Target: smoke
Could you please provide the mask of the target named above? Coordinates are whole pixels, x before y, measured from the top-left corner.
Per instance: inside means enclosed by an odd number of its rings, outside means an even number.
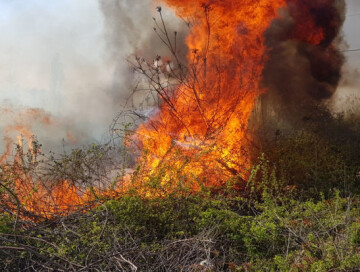
[[[338,87],[341,77],[341,70],[345,59],[339,49],[341,38],[341,31],[345,16],[345,2],[341,0],[325,0],[321,1],[303,0],[288,0],[288,6],[281,10],[279,18],[273,21],[266,33],[266,43],[269,59],[263,73],[263,84],[268,92],[262,97],[264,106],[271,107],[271,111],[276,111],[276,116],[290,123],[297,122],[309,114],[310,108],[316,107],[333,96]]]
[[[99,4],[102,12],[105,18],[107,47],[108,51],[108,56],[111,61],[123,61],[124,50],[128,53],[127,55],[135,54],[145,58],[155,58],[157,55],[166,56],[170,54],[168,49],[153,30],[159,26],[162,26],[161,19],[157,11],[158,4],[162,3],[155,0],[99,0]],[[186,24],[169,9],[163,9],[162,11],[165,24],[170,36],[176,31],[178,36],[177,40],[179,47],[186,51],[185,38],[188,32]]]
[[[3,134],[8,130],[4,129],[12,123],[24,125],[34,134],[38,135],[45,149],[57,149],[62,146],[62,138],[69,144],[84,144],[101,138],[109,123],[116,108],[116,104],[112,99],[109,89],[113,80],[111,76],[111,67],[106,64],[103,57],[105,46],[102,35],[103,27],[101,14],[95,1],[47,1],[33,0],[25,1],[16,0],[12,1],[1,1],[0,6],[2,13],[0,20],[0,28],[2,35],[0,46],[0,108],[5,109],[9,108],[20,114],[3,114],[0,128]],[[32,109],[41,111],[59,121],[52,126],[39,123],[33,115],[25,116]],[[72,142],[67,138],[72,135]]]
[[[0,2],[1,15],[0,20],[1,39],[0,48],[0,109],[20,113],[2,114],[1,138],[7,137],[14,138],[15,131],[5,136],[6,127],[13,123],[21,124],[37,135],[47,149],[58,149],[62,147],[62,139],[70,145],[83,144],[103,139],[116,113],[122,110],[133,89],[135,78],[130,66],[126,61],[130,56],[137,55],[152,59],[159,55],[165,58],[170,54],[166,47],[153,31],[154,24],[153,17],[160,23],[155,0],[90,0],[86,1],[60,0],[56,1],[28,0],[5,0]],[[273,22],[267,34],[267,41],[269,60],[265,70],[263,84],[268,90],[267,99],[276,101],[283,112],[299,111],[299,102],[308,101],[315,103],[326,100],[334,94],[340,78],[340,70],[343,60],[336,48],[339,31],[344,18],[344,2],[339,0],[315,1],[289,0],[288,8],[283,10],[281,18]],[[326,39],[318,46],[294,37],[294,31],[303,19],[303,14],[307,12],[315,18],[320,27],[330,23],[331,28],[325,29]],[[171,37],[174,31],[178,32],[178,49],[185,60],[187,51],[185,40],[188,30],[184,22],[167,9],[163,9],[164,18]],[[25,116],[31,109],[38,110],[56,120],[52,126],[38,121],[33,115]],[[349,0],[348,5],[352,13],[360,12],[359,1]],[[354,39],[348,43],[356,43],[355,35],[348,35],[347,39]],[[5,150],[5,142],[0,149]],[[300,10],[307,6],[307,11]]]
[[[26,1],[14,0],[12,1],[0,1],[1,14],[0,19],[1,40],[0,47],[0,109],[11,109],[12,114],[3,114],[0,128],[3,138],[14,140],[15,131],[10,132],[5,128],[14,123],[20,124],[36,135],[46,150],[58,150],[63,146],[62,139],[70,146],[104,141],[108,132],[108,128],[116,114],[122,109],[133,89],[134,77],[130,66],[126,61],[129,56],[137,54],[153,59],[157,54],[167,54],[154,33],[152,17],[156,16],[156,7],[151,0],[119,1],[113,0],[106,1],[100,0],[75,1],[71,0],[51,1],[32,0]],[[52,126],[37,122],[33,115],[25,116],[30,110],[38,110],[52,117],[56,121]],[[174,15],[169,13],[166,17],[171,23],[170,28],[178,26],[180,20],[174,20]],[[0,147],[0,154],[5,148],[4,141]]]
[[[348,49],[352,50],[353,49],[360,49],[360,37],[358,34],[358,26],[360,23],[360,1],[356,0],[347,0],[347,16],[346,20],[344,24],[345,35],[344,36],[348,45]],[[348,71],[350,67],[360,69],[360,52],[346,52],[347,60],[348,67]]]
[[[113,89],[121,89],[123,85],[128,86],[134,85],[135,78],[130,66],[124,66],[125,59],[124,56],[131,61],[131,56],[138,56],[150,60],[154,59],[158,56],[165,57],[169,57],[170,51],[163,42],[157,35],[153,28],[158,28],[157,23],[162,26],[161,20],[158,13],[156,12],[157,2],[152,0],[99,0],[100,7],[105,19],[107,52],[106,56],[109,63],[115,67],[115,77]],[[185,38],[187,34],[187,30],[183,21],[175,16],[170,10],[163,10],[163,16],[166,27],[169,32],[169,36],[173,37],[173,32],[177,31],[177,38],[178,48],[182,48],[179,53],[184,60],[188,49],[185,44]],[[131,92],[125,90],[117,92],[116,100],[125,101]]]
[[[58,117],[44,110],[39,108],[15,107],[11,105],[5,105],[4,103],[0,109],[0,119],[2,131],[0,133],[0,138],[6,150],[4,158],[5,158],[12,153],[14,146],[14,139],[22,139],[27,146],[35,139],[41,139],[40,143],[44,146],[46,151],[50,148],[58,151],[64,147],[64,143],[72,147],[81,144],[86,143],[88,135],[84,132],[85,130],[78,126],[70,119],[63,117]]]
[[[333,112],[340,112],[345,114],[345,116],[360,116],[360,64],[360,51],[351,51],[360,48],[360,38],[358,34],[358,26],[360,23],[360,2],[357,0],[346,0],[347,8],[347,15],[344,24],[344,39],[346,42],[344,55],[345,53],[346,61],[342,73],[342,79],[339,87],[329,104]]]
[[[348,8],[349,12],[349,16],[353,16],[358,14],[359,12],[360,14],[360,2],[357,0],[348,0],[346,1]]]

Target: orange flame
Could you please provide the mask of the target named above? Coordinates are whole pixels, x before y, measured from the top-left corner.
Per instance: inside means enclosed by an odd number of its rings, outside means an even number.
[[[245,184],[249,165],[248,146],[251,139],[247,132],[249,118],[254,106],[255,99],[266,90],[260,87],[263,70],[267,60],[264,34],[274,19],[280,16],[278,12],[280,8],[287,9],[296,22],[290,35],[292,39],[320,46],[326,37],[324,29],[315,19],[307,5],[300,0],[209,0],[206,5],[203,1],[185,0],[162,0],[182,18],[191,18],[192,27],[186,42],[189,49],[187,58],[189,67],[186,79],[173,90],[168,90],[167,104],[163,99],[159,111],[146,122],[139,126],[134,137],[142,149],[142,153],[138,161],[140,166],[130,179],[124,181],[125,186],[114,190],[86,189],[83,192],[69,181],[64,180],[49,188],[40,181],[36,181],[20,172],[16,181],[16,191],[22,204],[29,211],[46,217],[71,212],[94,201],[97,194],[104,196],[118,195],[134,186],[145,195],[154,195],[148,188],[154,188],[157,194],[166,194],[178,186],[189,189],[191,192],[198,191],[204,186],[208,187],[221,186],[230,180],[240,189]],[[20,131],[25,137],[30,136],[28,132],[20,127],[13,126],[8,129]],[[319,0],[318,3],[326,5],[334,0]],[[0,158],[1,164],[10,150],[9,144],[5,155]],[[50,123],[50,119],[44,118],[43,123]],[[297,9],[292,9],[290,5],[296,5]]]
[[[89,191],[80,196],[77,186],[76,187],[66,180],[48,188],[42,182],[34,182],[31,178],[27,177],[24,179],[18,178],[16,181],[16,192],[21,204],[25,207],[26,211],[35,215],[47,218],[56,215],[64,215],[75,211],[83,205],[88,204],[91,198]]]
[[[19,109],[7,108],[0,108],[0,112],[10,120],[12,120],[12,124],[8,125],[5,125],[4,132],[3,141],[5,144],[5,148],[6,150],[0,159],[0,164],[4,164],[6,160],[9,156],[11,151],[11,145],[13,144],[12,133],[16,132],[17,133],[16,137],[18,146],[22,148],[23,140],[27,142],[29,150],[33,153],[33,149],[32,145],[33,141],[32,123],[36,121],[43,125],[47,127],[52,126],[54,121],[52,116],[40,109],[32,108]]]
[[[249,164],[249,141],[251,137],[247,132],[249,119],[257,97],[265,91],[259,85],[262,79],[262,73],[267,60],[267,51],[264,34],[274,19],[280,18],[279,12],[280,8],[293,19],[294,23],[286,38],[316,45],[321,44],[325,38],[325,28],[316,17],[316,8],[321,11],[322,7],[334,5],[333,0],[322,0],[315,4],[310,1],[294,0],[216,0],[204,1],[182,0],[162,0],[182,18],[191,18],[192,27],[186,41],[189,51],[187,58],[189,69],[186,79],[174,90],[165,90],[169,94],[167,98],[160,97],[162,104],[158,113],[138,128],[134,139],[143,151],[139,161],[142,167],[133,178],[140,184],[151,183],[155,177],[160,185],[171,190],[181,180],[182,185],[196,192],[203,186],[218,187],[230,180],[235,181],[239,190],[246,181]]]
[[[11,196],[1,195],[6,202],[15,204],[8,204],[11,209],[16,212],[18,203],[21,207],[20,215],[23,219],[38,220],[46,218],[51,218],[55,216],[62,216],[91,207],[97,206],[102,200],[120,196],[129,188],[124,186],[127,177],[125,175],[124,179],[118,178],[115,188],[104,187],[104,188],[85,186],[79,186],[68,180],[50,181],[43,180],[34,176],[16,160],[13,165],[2,165],[3,169],[3,175],[6,171],[7,178],[14,180],[13,185],[9,185],[16,196],[16,203],[10,200]]]
[[[145,181],[166,163],[170,169],[161,175],[162,185],[168,184],[174,177],[168,172],[181,170],[191,189],[197,191],[202,186],[218,186],[234,176],[240,181],[244,181],[249,163],[246,149],[249,137],[246,133],[249,118],[253,108],[255,99],[264,91],[259,85],[266,60],[264,40],[264,33],[273,19],[277,17],[278,10],[285,5],[285,0],[273,0],[237,1],[230,0],[210,1],[205,5],[203,1],[163,0],[166,4],[175,9],[177,15],[183,18],[192,18],[193,25],[186,41],[189,49],[188,60],[190,69],[184,84],[178,86],[171,99],[171,106],[167,103],[163,103],[158,114],[138,128],[136,137],[145,151],[139,162],[145,169],[138,179]],[[187,163],[178,159],[180,153],[189,159]]]

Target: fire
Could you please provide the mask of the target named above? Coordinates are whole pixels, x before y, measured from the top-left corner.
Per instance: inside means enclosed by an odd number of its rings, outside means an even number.
[[[0,207],[0,211],[10,211],[21,216],[22,219],[28,219],[34,221],[57,216],[67,215],[74,212],[98,205],[100,199],[106,199],[112,197],[119,196],[123,191],[124,186],[119,186],[114,188],[85,185],[81,186],[70,180],[54,179],[49,179],[43,169],[48,161],[42,162],[44,158],[41,154],[40,145],[35,140],[33,134],[27,126],[18,124],[6,127],[5,134],[16,131],[18,133],[15,153],[13,149],[14,141],[10,136],[3,137],[6,142],[6,150],[0,159],[0,174],[2,181],[0,185],[7,192],[0,195],[0,201],[4,204]],[[123,180],[119,177],[117,184],[123,184]]]
[[[17,213],[24,219],[39,220],[45,218],[51,218],[55,216],[64,215],[81,210],[86,207],[93,207],[99,202],[99,198],[108,198],[121,194],[123,190],[123,186],[110,189],[106,187],[102,188],[94,186],[86,185],[80,186],[71,180],[59,179],[50,179],[45,176],[42,169],[46,165],[41,160],[46,158],[42,156],[39,144],[35,140],[34,134],[32,131],[32,124],[36,121],[46,127],[52,126],[56,120],[50,115],[43,111],[38,109],[21,109],[17,111],[11,108],[2,108],[0,111],[5,115],[12,117],[14,123],[7,125],[4,129],[4,133],[3,140],[6,150],[0,158],[0,174],[2,178],[0,185],[8,194],[0,194],[0,201],[4,203],[5,210]],[[69,131],[66,138],[76,141]],[[120,177],[118,183],[122,185],[123,181]]]
[[[88,191],[80,195],[79,189],[69,182],[65,180],[48,187],[39,181],[35,181],[28,177],[24,179],[19,177],[16,181],[16,192],[21,204],[25,207],[26,213],[32,214],[33,216],[47,218],[60,215],[65,215],[78,210],[83,206],[89,205],[93,200],[92,196],[89,191]]]
[[[250,136],[246,134],[249,118],[253,108],[255,99],[264,91],[260,86],[263,68],[266,62],[264,33],[274,18],[278,17],[278,10],[286,4],[285,0],[229,1],[208,1],[206,5],[201,1],[186,1],[164,0],[168,6],[175,9],[177,15],[183,18],[192,18],[192,28],[187,38],[189,71],[186,80],[177,87],[171,98],[171,104],[162,102],[159,113],[137,129],[136,137],[146,154],[139,160],[145,168],[139,179],[145,180],[151,175],[159,175],[163,185],[168,184],[181,171],[185,183],[192,190],[197,191],[203,186],[219,186],[233,177],[240,187],[244,181],[249,164],[247,149]],[[161,174],[164,164],[170,169]]]
[[[194,193],[204,187],[220,187],[229,182],[239,190],[245,185],[250,166],[249,151],[251,136],[248,132],[248,124],[256,99],[267,90],[261,85],[264,69],[271,49],[266,46],[265,33],[274,21],[286,17],[292,22],[282,39],[316,46],[329,45],[333,40],[332,26],[324,25],[325,19],[321,17],[336,13],[335,0],[213,0],[205,1],[183,0],[161,0],[174,10],[179,17],[189,19],[192,26],[186,41],[188,48],[186,76],[178,76],[178,84],[174,86],[159,87],[159,97],[161,104],[159,110],[144,123],[140,125],[133,136],[129,136],[126,140],[133,140],[141,150],[137,169],[130,178],[123,179],[122,186],[111,190],[96,188],[80,188],[67,179],[49,185],[29,175],[21,168],[12,173],[15,177],[15,191],[21,204],[28,212],[46,217],[72,212],[81,207],[94,204],[98,197],[119,195],[135,186],[137,190],[145,196],[165,195],[179,187]],[[34,152],[31,143],[31,133],[26,126],[14,125],[8,127],[8,131],[18,131],[21,135],[18,146],[22,147],[22,136],[29,142],[30,153]],[[0,159],[0,163],[5,171],[4,163],[11,150],[9,143],[6,152]],[[161,73],[171,73],[172,68],[169,62],[165,69],[160,69]],[[40,122],[51,125],[51,118],[45,116]],[[76,141],[69,132],[66,137],[71,141]],[[10,143],[10,138],[5,136],[4,141]],[[158,61],[153,65],[155,69],[160,65]],[[30,112],[38,117],[38,111]],[[176,56],[176,49],[172,54]]]
[[[30,164],[37,163],[34,159],[38,150],[35,149],[33,142],[32,133],[23,128],[21,130],[22,134],[18,136],[17,151],[13,159],[13,162],[9,162],[7,156],[11,151],[11,147],[3,156],[5,161],[1,162],[1,176],[5,183],[1,185],[11,194],[2,196],[10,210],[19,212],[23,219],[28,218],[32,220],[43,218],[48,218],[57,215],[67,214],[76,210],[82,205],[86,204],[90,197],[89,191],[81,195],[79,189],[70,182],[64,181],[49,183],[42,180],[33,175],[32,170],[35,166]],[[24,139],[22,135],[25,135]]]
[[[84,210],[84,209],[97,206],[102,200],[117,197],[124,193],[126,188],[122,186],[126,181],[119,177],[114,188],[106,187],[78,185],[72,181],[66,180],[49,180],[36,169],[36,166],[30,164],[38,164],[38,162],[32,161],[26,161],[26,155],[23,147],[18,146],[18,150],[13,163],[1,164],[1,174],[6,183],[1,185],[11,194],[1,195],[0,201],[5,201],[7,209],[20,215],[22,219],[28,219],[34,221],[67,215],[76,212]],[[31,143],[26,146],[31,155],[37,150],[30,150]],[[21,143],[26,142],[26,140],[21,139]]]
[[[33,148],[32,146],[34,133],[32,132],[32,128],[33,124],[37,122],[47,128],[53,125],[54,123],[53,117],[51,115],[40,109],[32,108],[21,108],[17,109],[9,107],[4,107],[0,109],[0,112],[6,121],[10,120],[12,121],[9,125],[8,122],[4,122],[5,126],[3,133],[4,135],[2,140],[5,144],[6,151],[4,153],[0,158],[0,165],[5,163],[10,154],[15,137],[17,141],[18,146],[22,148],[24,139],[28,145],[29,150],[32,152]],[[12,135],[16,132],[16,136]]]
[[[249,166],[249,144],[251,137],[248,132],[248,123],[256,98],[267,90],[260,86],[262,74],[268,58],[267,53],[272,49],[265,46],[265,33],[275,19],[288,16],[293,22],[284,39],[319,46],[326,41],[329,26],[325,25],[319,14],[324,10],[335,12],[334,0],[309,1],[295,0],[217,0],[207,1],[173,0],[163,0],[164,3],[174,10],[179,17],[191,19],[192,27],[186,41],[189,51],[187,58],[189,69],[185,78],[175,89],[160,90],[159,94],[161,105],[158,113],[137,129],[134,139],[143,151],[139,161],[141,168],[133,178],[140,184],[147,183],[152,184],[154,177],[165,191],[181,186],[197,192],[203,186],[217,187],[222,186],[230,180],[240,189],[246,182]],[[167,92],[168,96],[163,95]]]

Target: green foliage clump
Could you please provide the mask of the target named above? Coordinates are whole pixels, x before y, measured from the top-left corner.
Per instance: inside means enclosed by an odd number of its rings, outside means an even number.
[[[198,271],[200,263],[206,259],[211,266],[210,271],[344,271],[360,269],[360,197],[343,198],[337,190],[332,197],[304,201],[285,196],[279,197],[271,194],[269,190],[263,190],[262,196],[250,203],[242,197],[219,197],[210,199],[195,195],[189,197],[145,199],[133,195],[108,201],[86,214],[79,214],[40,224],[31,230],[17,229],[15,233],[11,228],[1,229],[0,240],[2,246],[25,248],[30,250],[0,250],[0,259],[7,260],[5,268],[9,270],[25,269],[27,262],[36,260],[38,264],[32,266],[42,272],[40,264],[45,263],[60,270],[75,269],[115,271],[120,270],[131,271],[137,268],[141,271]]]
[[[334,116],[324,108],[317,109],[309,116],[305,118],[297,125],[298,129],[292,129],[288,130],[279,128],[274,135],[263,137],[261,141],[261,152],[265,153],[271,164],[276,166],[277,176],[281,178],[287,185],[296,186],[298,190],[304,198],[317,198],[320,194],[331,195],[331,191],[335,188],[339,190],[344,196],[353,193],[360,193],[360,184],[359,180],[360,166],[360,130],[358,126],[358,121],[344,119],[343,115]]]
[[[230,271],[360,271],[360,189],[359,185],[360,157],[360,143],[357,130],[351,131],[337,119],[332,119],[329,125],[310,125],[292,133],[278,135],[273,139],[263,143],[260,156],[253,160],[253,166],[247,174],[247,182],[239,189],[231,179],[220,189],[201,186],[207,182],[200,179],[194,181],[202,190],[193,194],[180,178],[173,182],[180,184],[170,193],[158,177],[165,174],[171,165],[163,164],[161,171],[149,178],[150,197],[144,197],[144,188],[135,188],[124,195],[111,198],[96,198],[97,206],[89,210],[37,222],[29,221],[24,212],[19,218],[13,208],[19,207],[16,195],[11,190],[11,179],[3,174],[0,192],[1,204],[12,199],[12,205],[2,205],[0,212],[0,270],[11,271]],[[54,173],[75,175],[79,185],[87,184],[88,175],[81,175],[88,164],[96,167],[99,177],[106,176],[106,169],[101,166],[102,160],[110,158],[105,149],[94,146],[87,151],[75,150],[71,155],[53,164]],[[174,177],[182,177],[181,173],[174,170]],[[324,126],[330,129],[325,133]]]

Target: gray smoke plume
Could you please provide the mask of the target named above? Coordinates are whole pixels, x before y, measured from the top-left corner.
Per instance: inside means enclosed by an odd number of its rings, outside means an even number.
[[[360,37],[358,29],[358,25],[360,24],[360,1],[356,0],[346,0],[347,8],[347,15],[344,24],[344,41],[345,39],[344,53],[346,60],[342,73],[342,79],[339,87],[329,104],[332,111],[337,113],[338,112],[342,113],[346,116],[360,116],[360,41]]]
[[[124,66],[125,61],[124,54],[130,61],[132,56],[138,56],[150,60],[154,59],[158,56],[165,57],[169,57],[170,51],[157,35],[153,28],[158,28],[156,21],[162,26],[155,1],[151,0],[99,0],[100,8],[104,15],[106,28],[107,56],[108,62],[115,66],[114,83],[113,89],[121,89],[124,85],[128,88],[133,83],[134,75],[131,70],[131,66]],[[187,33],[187,29],[184,22],[178,18],[168,9],[163,9],[163,16],[166,27],[169,32],[169,36],[173,37],[173,33],[177,31],[177,39],[178,47],[183,49],[180,55],[185,58],[187,50],[185,43],[185,38]],[[114,99],[124,102],[125,96],[130,95],[129,90],[117,92],[118,96]]]
[[[12,1],[0,1],[0,29],[2,34],[0,40],[0,108],[2,112],[0,128],[0,138],[16,140],[15,135],[20,133],[14,125],[12,131],[5,129],[13,123],[24,126],[38,137],[45,149],[58,150],[62,148],[64,139],[66,145],[73,146],[103,141],[114,117],[122,108],[133,89],[134,77],[127,59],[129,56],[137,54],[148,58],[155,58],[157,54],[168,54],[154,34],[152,17],[156,17],[156,7],[151,0],[134,0],[130,1],[102,0],[75,1],[71,0],[51,1],[32,0],[26,1],[14,0]],[[33,116],[25,117],[26,113],[38,111],[56,121],[50,125],[40,122]],[[171,13],[165,15],[171,23],[168,27],[176,27],[180,21],[175,19]],[[4,141],[0,147],[0,154],[5,148]]]
[[[121,111],[133,89],[134,75],[127,60],[129,56],[138,55],[151,60],[157,56],[167,57],[170,53],[153,30],[154,25],[153,16],[159,21],[159,15],[156,10],[157,2],[150,0],[88,0],[84,1],[62,0],[45,1],[39,0],[2,0],[0,4],[0,29],[2,34],[0,40],[0,108],[2,112],[0,128],[0,139],[4,139],[6,128],[14,124],[23,125],[33,132],[48,149],[57,149],[62,147],[62,139],[71,146],[102,140],[117,112]],[[332,39],[338,33],[329,34],[328,42],[318,49],[290,39],[283,39],[287,29],[291,29],[294,23],[294,14],[286,10],[282,19],[274,22],[266,36],[270,59],[264,74],[264,84],[269,90],[270,99],[275,99],[280,106],[286,110],[304,99],[318,101],[331,96],[338,82],[338,68],[342,62],[341,55],[331,49]],[[187,51],[184,41],[188,30],[184,22],[166,9],[162,11],[171,36],[175,30],[178,34],[178,47],[182,49],[182,55],[186,56]],[[356,24],[348,22],[349,33],[346,37],[351,48],[358,40]],[[40,121],[33,116],[24,116],[35,111],[52,118],[51,125]],[[356,0],[347,0],[351,13],[360,13],[360,2]],[[332,10],[322,12],[341,19],[334,29],[338,31],[341,25],[342,11],[339,7],[334,14]],[[19,132],[12,126],[11,139]],[[310,6],[321,1],[304,1]],[[327,53],[333,58],[333,62],[328,62]],[[318,66],[327,68],[322,73]],[[302,1],[293,1],[296,5]],[[4,142],[0,149],[4,149]]]
[[[261,99],[266,112],[265,116],[274,116],[290,124],[296,123],[312,114],[312,109],[316,108],[325,101],[331,98],[337,89],[341,78],[341,70],[344,62],[344,58],[339,48],[341,40],[341,31],[345,16],[345,2],[341,0],[314,1],[310,0],[287,0],[288,6],[281,10],[280,18],[273,21],[266,33],[266,41],[269,59],[263,73],[263,85],[268,91]],[[322,32],[323,36],[320,43],[315,42],[316,34]],[[309,23],[310,19],[315,24]]]
[[[2,111],[1,134],[2,139],[10,133],[13,140],[13,135],[21,133],[14,127],[11,132],[4,129],[13,123],[25,126],[34,134],[38,135],[45,149],[54,149],[59,150],[62,146],[62,139],[71,146],[84,144],[101,139],[108,126],[116,109],[116,104],[108,91],[112,83],[112,67],[104,61],[105,44],[103,37],[103,19],[96,0],[82,1],[62,0],[64,1],[15,0],[0,2],[0,8],[2,15],[0,19],[1,40],[0,45],[0,107]],[[51,125],[39,123],[34,116],[26,116],[26,113],[34,112],[34,110],[50,116],[57,121]],[[7,114],[3,112],[10,108],[13,113]],[[0,150],[5,149],[2,143]]]

